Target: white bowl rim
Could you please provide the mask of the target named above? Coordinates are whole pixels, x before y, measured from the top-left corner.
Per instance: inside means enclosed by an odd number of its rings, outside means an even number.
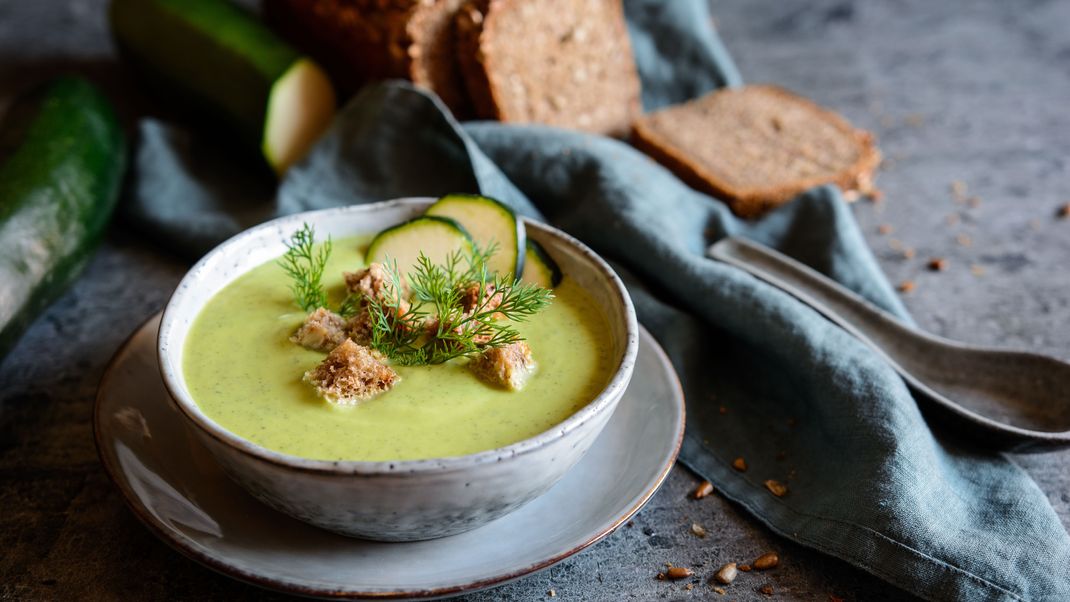
[[[185,388],[180,374],[182,348],[170,345],[169,331],[175,319],[176,308],[187,296],[186,290],[196,285],[206,267],[225,250],[267,230],[292,227],[309,220],[309,215],[321,219],[334,215],[375,212],[394,207],[427,205],[435,199],[429,197],[408,197],[372,203],[307,211],[276,218],[245,230],[218,245],[206,254],[184,275],[164,308],[158,334],[157,349],[160,371],[165,387],[175,404],[191,423],[220,443],[247,455],[275,464],[298,470],[339,475],[392,476],[423,473],[460,471],[480,465],[501,462],[513,457],[533,452],[573,431],[603,411],[630,381],[638,351],[638,324],[632,301],[623,283],[613,269],[591,249],[575,238],[557,229],[523,216],[524,224],[573,248],[592,264],[608,281],[622,304],[625,323],[625,348],[612,376],[600,393],[582,408],[549,429],[529,438],[499,448],[464,455],[415,460],[362,461],[358,460],[315,460],[272,450],[238,436],[217,423],[203,412]],[[178,368],[171,360],[169,348],[177,348]]]

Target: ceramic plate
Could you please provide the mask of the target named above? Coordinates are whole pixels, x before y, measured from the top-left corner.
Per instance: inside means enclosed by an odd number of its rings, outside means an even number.
[[[612,419],[586,456],[549,492],[515,512],[475,530],[455,536],[423,542],[381,543],[350,539],[299,522],[263,506],[226,478],[207,451],[186,431],[160,380],[156,351],[159,314],[140,327],[117,352],[100,384],[95,411],[95,436],[101,460],[136,515],[163,540],[190,557],[226,575],[265,587],[295,594],[335,598],[398,598],[421,599],[465,593],[501,584],[548,567],[596,543],[623,524],[649,500],[666,477],[679,451],[684,425],[684,400],[676,375],[662,350],[647,332],[642,330],[635,374]]]

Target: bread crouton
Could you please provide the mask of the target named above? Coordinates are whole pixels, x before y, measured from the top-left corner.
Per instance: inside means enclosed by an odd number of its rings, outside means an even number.
[[[535,369],[535,365],[530,348],[525,341],[519,341],[503,347],[488,349],[470,362],[469,367],[479,378],[493,385],[515,391],[521,389]]]
[[[291,341],[308,349],[318,351],[330,351],[346,339],[346,320],[337,314],[324,308],[318,308],[307,316],[301,327],[290,337]]]
[[[317,394],[333,404],[344,405],[355,405],[388,390],[401,379],[399,375],[382,361],[379,355],[366,347],[357,344],[347,338],[332,351],[319,365],[305,373],[304,380],[315,387]]]
[[[377,299],[384,302],[392,302],[397,294],[393,289],[392,281],[386,269],[381,263],[373,262],[363,269],[353,272],[347,272],[343,274],[347,289],[350,293],[360,296],[363,302],[368,299]],[[401,281],[402,288],[400,292],[403,303],[408,304],[404,301],[409,297],[409,291],[403,277]]]
[[[359,345],[369,346],[372,340],[373,326],[371,312],[365,306],[357,315],[353,317],[346,323],[345,328],[346,334],[355,342]]]
[[[466,314],[470,314],[478,309],[482,312],[492,311],[501,305],[503,298],[502,293],[496,291],[496,286],[492,283],[487,283],[482,287],[479,282],[469,282],[462,290],[460,302],[463,309]],[[485,291],[481,295],[481,288]]]

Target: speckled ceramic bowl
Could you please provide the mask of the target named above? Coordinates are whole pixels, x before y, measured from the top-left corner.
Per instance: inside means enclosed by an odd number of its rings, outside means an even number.
[[[291,234],[307,222],[321,235],[337,238],[373,233],[423,213],[431,199],[402,199],[376,204],[308,212],[277,219],[243,232],[219,246],[198,262],[182,280],[163,312],[158,341],[158,353],[163,381],[192,432],[217,459],[226,473],[256,498],[282,512],[312,524],[345,535],[385,541],[424,540],[463,532],[505,515],[547,491],[584,455],[610,418],[631,378],[638,348],[638,328],[633,306],[621,281],[604,261],[580,242],[555,229],[529,221],[527,234],[544,245],[566,274],[586,288],[609,321],[616,370],[603,391],[586,406],[555,427],[536,436],[502,448],[470,455],[413,461],[380,462],[312,460],[272,451],[232,434],[203,413],[189,393],[181,367],[184,342],[192,322],[209,299],[242,273],[282,254]]]

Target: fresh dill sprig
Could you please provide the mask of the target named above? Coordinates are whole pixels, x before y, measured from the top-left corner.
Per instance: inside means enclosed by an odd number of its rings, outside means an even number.
[[[308,312],[328,305],[328,296],[322,284],[322,277],[333,246],[329,237],[316,253],[315,248],[315,233],[313,227],[306,223],[301,229],[294,233],[286,244],[287,250],[278,263],[292,279],[291,288],[295,303],[303,310]]]
[[[435,264],[421,252],[413,272],[408,273],[408,281],[413,292],[413,306],[409,308],[400,295],[394,294],[384,301],[370,300],[368,307],[372,320],[372,346],[396,363],[403,365],[438,364],[460,357],[478,354],[488,348],[505,346],[523,339],[510,322],[521,322],[548,306],[554,296],[549,290],[530,284],[520,284],[499,276],[489,277],[486,266],[487,260],[493,253],[493,246],[466,256],[460,252],[451,253],[442,264]],[[478,284],[477,305],[466,311],[462,303],[465,287]],[[385,266],[391,280],[391,291],[401,291],[401,276],[395,263]],[[495,297],[500,298],[500,303],[494,304]]]

